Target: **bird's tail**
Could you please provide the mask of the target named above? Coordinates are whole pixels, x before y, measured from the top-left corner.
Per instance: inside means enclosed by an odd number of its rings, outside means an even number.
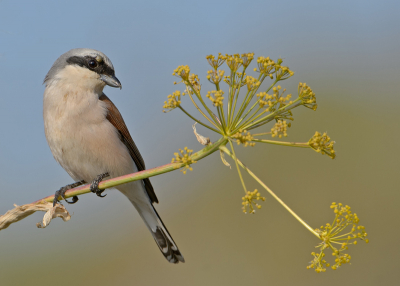
[[[149,229],[154,239],[162,253],[165,257],[170,263],[174,263],[185,262],[185,261],[177,246],[168,231],[157,212],[153,206],[145,190],[138,190],[136,187],[135,190],[131,190],[127,191],[123,190],[120,190],[131,202],[135,207],[145,223]]]

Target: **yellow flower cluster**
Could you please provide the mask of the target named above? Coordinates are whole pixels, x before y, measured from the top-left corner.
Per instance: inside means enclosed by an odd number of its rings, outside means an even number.
[[[261,195],[257,189],[256,188],[253,192],[247,191],[246,195],[243,197],[242,198],[242,209],[245,214],[247,214],[248,209],[250,214],[254,214],[255,212],[255,208],[256,208],[260,209],[261,207],[262,206],[255,202],[256,200],[258,201],[260,200],[265,201],[265,197],[261,197]]]
[[[175,157],[174,159],[173,157],[171,163],[183,163],[184,165],[183,169],[181,171],[184,173],[182,174],[186,174],[187,170],[193,171],[191,170],[193,170],[191,166],[189,165],[196,163],[196,161],[192,160],[191,157],[193,150],[191,150],[186,147],[183,149],[185,150],[179,149],[179,154],[178,152],[174,153]]]
[[[350,244],[357,245],[357,239],[363,240],[368,244],[367,234],[364,226],[359,225],[359,217],[354,213],[352,213],[349,206],[341,204],[332,203],[331,207],[335,214],[335,218],[332,224],[328,223],[315,231],[319,234],[322,241],[316,248],[320,248],[320,253],[316,254],[315,252],[310,253],[315,257],[307,268],[308,269],[314,268],[316,272],[326,272],[326,267],[331,266],[323,258],[325,255],[324,250],[329,248],[333,251],[332,254],[335,258],[335,264],[331,267],[334,271],[342,265],[350,262],[351,258],[350,254],[342,253],[347,249]],[[344,234],[339,233],[346,231],[348,232]],[[351,226],[351,230],[347,229]]]
[[[200,81],[198,75],[194,74],[191,74],[188,79],[189,83],[191,84],[193,88],[196,92],[200,92],[201,88]]]
[[[271,79],[273,78],[273,74],[275,70],[275,62],[268,57],[261,57],[263,56],[257,58],[257,60],[258,69],[254,67],[254,71],[257,71],[270,77]]]
[[[213,90],[215,91],[208,91],[206,97],[210,99],[215,107],[223,106],[223,101],[224,97],[223,96],[224,92],[221,90],[217,91]]]
[[[163,108],[168,110],[163,110],[164,113],[168,112],[180,106],[181,102],[181,92],[179,91],[174,91],[172,95],[168,95],[168,100],[166,101],[164,101],[164,105]],[[186,93],[182,93],[182,96],[186,95],[184,94]]]
[[[182,80],[187,81],[188,81],[189,76],[190,72],[190,69],[188,65],[183,66],[182,64],[182,66],[178,66],[174,71],[172,75],[182,78]]]
[[[273,78],[273,74],[276,74],[276,79],[279,80],[284,80],[290,77],[295,73],[288,68],[289,67],[281,66],[281,64],[283,61],[282,59],[278,59],[276,63],[268,57],[258,57],[257,62],[258,68],[254,68],[254,71],[257,71],[266,76],[269,76],[272,80]]]
[[[247,68],[250,64],[254,57],[254,53],[245,53],[241,55],[242,59],[242,63],[245,68]]]
[[[286,120],[278,120],[275,124],[273,128],[271,128],[271,133],[272,137],[276,137],[277,136],[280,138],[282,138],[282,134],[285,137],[287,137],[287,128],[289,128],[291,127],[291,123],[287,123]]]
[[[209,70],[207,73],[207,78],[211,83],[218,84],[222,79],[225,71],[223,70]]]
[[[252,135],[246,130],[239,130],[239,132],[233,135],[232,138],[236,139],[236,143],[239,145],[243,143],[244,147],[251,146],[251,147],[255,146],[255,143],[251,141],[254,139]]]
[[[226,58],[226,56],[224,56],[220,53],[219,52],[217,59],[212,55],[205,56],[208,62],[214,69],[215,70],[225,62]]]
[[[233,84],[231,81],[231,76],[224,76],[224,82],[226,82],[230,87],[234,89],[238,89],[240,84],[240,87],[245,85],[246,84],[245,81],[243,81],[241,82],[242,77],[246,76],[246,73],[236,72],[235,72],[233,76]]]
[[[281,86],[279,85],[275,87],[273,87],[273,95],[270,95],[265,92],[261,92],[256,95],[259,99],[259,104],[261,108],[267,105],[268,105],[268,111],[272,111],[271,112],[275,111],[275,107],[278,103],[281,106],[292,103],[292,101],[290,101],[291,97],[291,94],[289,94],[285,97],[284,98],[283,94],[286,90],[285,88],[280,94]]]
[[[300,82],[298,86],[298,94],[299,96],[302,100],[302,104],[308,108],[309,108],[315,111],[317,108],[315,93],[312,90],[306,83],[302,83]]]
[[[249,92],[250,91],[251,91],[259,87],[261,83],[260,81],[259,81],[255,78],[251,76],[246,76],[245,81],[244,81],[247,86]]]
[[[231,71],[236,72],[241,65],[243,64],[243,60],[240,56],[239,54],[230,55],[226,54],[226,62],[228,66],[231,70]]]
[[[330,158],[334,159],[336,155],[333,146],[335,142],[334,141],[330,141],[331,139],[327,134],[326,132],[322,134],[318,132],[317,131],[311,139],[310,139],[308,143],[312,149],[313,148],[316,152],[323,154],[321,155],[327,154]]]
[[[281,66],[282,61],[283,63],[282,59],[278,59],[278,61],[276,65],[275,64],[276,78],[278,80],[283,80],[287,79],[292,76],[293,76],[294,72],[288,69],[290,68],[283,66]]]

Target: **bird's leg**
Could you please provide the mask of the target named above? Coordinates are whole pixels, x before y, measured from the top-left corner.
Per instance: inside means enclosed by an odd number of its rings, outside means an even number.
[[[96,179],[93,180],[90,186],[90,188],[91,192],[95,193],[95,194],[100,197],[104,197],[107,195],[101,195],[104,191],[104,189],[99,189],[98,186],[99,184],[103,179],[104,178],[109,176],[109,174],[107,171],[106,173],[98,175]]]
[[[57,199],[61,196],[68,204],[73,204],[77,202],[78,201],[78,197],[76,196],[73,197],[71,202],[66,199],[65,196],[65,192],[68,190],[84,184],[87,183],[83,180],[82,180],[71,184],[70,184],[60,188],[59,190],[55,192],[54,200],[53,201],[53,207],[56,205],[59,200]]]

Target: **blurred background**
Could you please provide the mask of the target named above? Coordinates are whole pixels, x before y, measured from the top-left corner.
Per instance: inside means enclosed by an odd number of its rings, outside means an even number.
[[[351,264],[320,274],[306,268],[319,241],[300,224],[249,177],[244,177],[249,189],[258,188],[267,199],[256,215],[244,215],[241,210],[242,189],[235,168],[224,167],[217,153],[193,165],[194,170],[184,175],[178,171],[151,178],[160,202],[156,207],[184,256],[187,263],[175,265],[166,262],[134,208],[119,192],[110,189],[105,200],[89,194],[80,197],[79,203],[66,206],[73,216],[68,223],[56,218],[47,229],[37,229],[35,225],[42,217],[42,213],[35,214],[0,232],[0,285],[333,285],[398,285],[399,226],[399,152],[400,28],[400,5],[398,1],[77,1],[18,1],[2,0],[0,4],[0,119],[1,123],[0,158],[0,213],[51,194],[72,180],[53,158],[44,135],[42,115],[43,79],[53,63],[61,54],[73,48],[84,47],[103,51],[112,61],[124,89],[105,88],[105,92],[119,108],[149,168],[168,163],[178,149],[187,146],[196,151],[202,148],[192,133],[192,121],[178,110],[166,114],[162,113],[162,106],[168,95],[183,86],[174,86],[172,72],[178,65],[188,65],[199,75],[206,91],[205,73],[209,68],[205,58],[209,54],[254,52],[256,56],[282,57],[295,75],[281,85],[296,95],[298,82],[308,83],[317,95],[318,111],[297,107],[288,140],[305,142],[317,131],[328,133],[336,143],[337,158],[333,160],[309,150],[257,144],[254,148],[236,148],[239,157],[296,212],[314,228],[332,221],[333,214],[329,207],[333,201],[350,205],[365,226],[370,242],[350,247]],[[199,126],[197,131],[215,141],[219,138]],[[189,99],[184,97],[183,106],[191,110]]]

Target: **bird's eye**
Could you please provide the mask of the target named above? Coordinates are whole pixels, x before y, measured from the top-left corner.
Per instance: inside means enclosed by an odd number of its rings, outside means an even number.
[[[97,67],[98,63],[97,65],[97,61],[93,60],[91,60],[88,62],[88,66],[93,69]]]

